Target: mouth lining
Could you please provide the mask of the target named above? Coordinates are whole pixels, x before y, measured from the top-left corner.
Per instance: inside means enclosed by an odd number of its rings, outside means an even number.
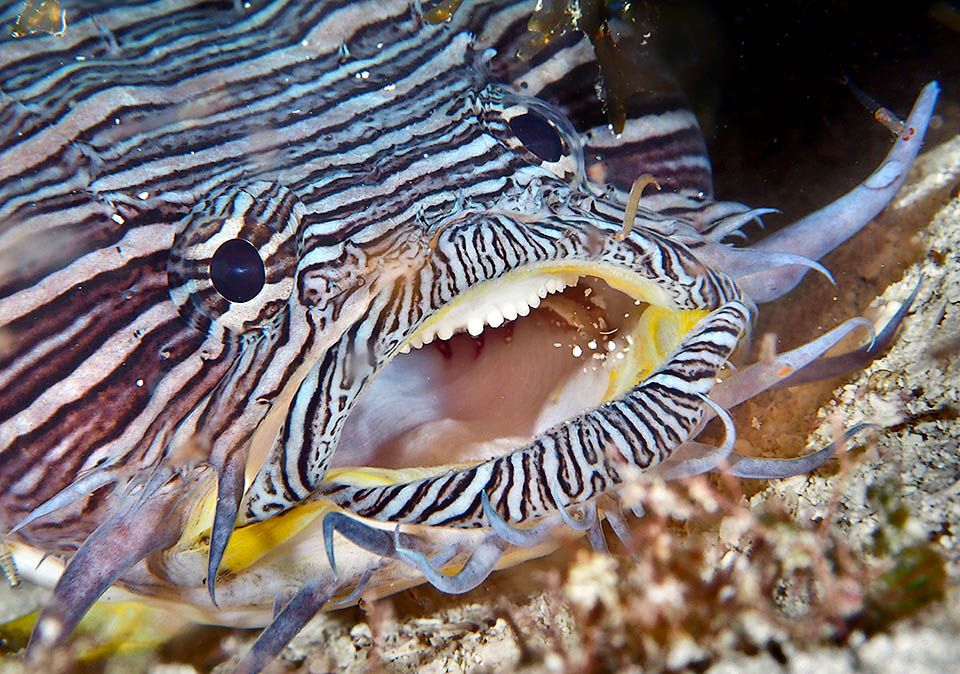
[[[662,288],[597,264],[522,269],[495,280],[476,285],[425,321],[402,345],[365,391],[347,420],[326,481],[385,484],[397,483],[472,465],[517,449],[548,428],[624,394],[666,360],[688,330],[709,312],[666,307]]]

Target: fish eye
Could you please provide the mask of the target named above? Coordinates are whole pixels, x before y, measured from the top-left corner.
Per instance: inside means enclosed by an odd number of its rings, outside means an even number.
[[[239,303],[248,302],[257,296],[265,285],[265,267],[256,248],[244,239],[234,238],[220,245],[210,261],[210,278],[216,291],[230,302]]]
[[[167,259],[167,279],[169,295],[184,322],[202,332],[213,331],[226,340],[248,335],[261,335],[282,320],[295,289],[295,281],[300,255],[300,228],[305,209],[297,194],[282,185],[267,181],[259,181],[245,185],[226,185],[195,204],[179,223]]]
[[[563,154],[563,142],[557,128],[549,121],[543,117],[532,112],[528,112],[511,118],[509,122],[511,130],[525,148],[545,162],[557,162]]]
[[[561,180],[573,184],[580,184],[585,173],[585,165],[582,142],[579,133],[561,108],[538,98],[518,94],[499,85],[492,85],[483,91],[480,98],[482,109],[480,120],[489,135],[525,162],[544,170]]]

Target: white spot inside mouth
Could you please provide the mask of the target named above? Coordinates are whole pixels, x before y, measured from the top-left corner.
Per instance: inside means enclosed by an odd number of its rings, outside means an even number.
[[[529,315],[531,309],[537,308],[548,295],[561,292],[569,286],[575,286],[580,278],[576,273],[543,273],[487,282],[466,293],[464,297],[439,313],[437,318],[424,327],[399,349],[399,353],[406,353],[431,343],[436,339],[447,340],[464,331],[475,337],[480,335],[487,326],[496,328],[519,317]]]

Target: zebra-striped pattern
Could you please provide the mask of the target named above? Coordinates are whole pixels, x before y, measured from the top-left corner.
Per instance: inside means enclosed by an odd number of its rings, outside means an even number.
[[[248,186],[231,189],[208,200],[208,206],[200,205],[186,218],[171,247],[167,264],[170,295],[183,319],[201,332],[222,331],[221,339],[240,338],[265,329],[283,312],[293,291],[298,249],[297,234],[305,208],[293,193],[279,185],[264,181]],[[251,243],[264,263],[265,285],[252,301],[231,303],[217,292],[210,278],[210,264],[218,248],[235,237]]]
[[[365,386],[394,353],[403,340],[431,314],[469,288],[515,269],[550,260],[592,260],[633,270],[664,287],[668,302],[682,309],[709,309],[740,295],[729,278],[703,267],[690,254],[654,233],[619,244],[611,237],[621,226],[616,221],[547,218],[535,223],[519,223],[508,214],[492,217],[487,214],[444,229],[433,256],[414,279],[401,278],[390,292],[377,297],[363,318],[352,326],[307,376],[296,395],[269,458],[248,492],[244,513],[245,521],[254,521],[283,510],[314,493],[326,472],[347,418]],[[597,228],[605,234],[600,252],[591,250]],[[533,471],[525,477],[535,479]]]
[[[714,202],[703,144],[692,116],[674,99],[640,99],[622,138],[610,135],[593,90],[595,75],[584,41],[571,34],[521,65],[512,58],[532,7],[507,0],[467,2],[446,26],[425,25],[418,4],[405,0],[254,1],[242,9],[187,0],[164,0],[122,7],[101,1],[68,8],[69,31],[61,38],[39,37],[0,44],[0,517],[8,527],[86,476],[110,469],[111,480],[27,527],[31,542],[52,550],[75,548],[106,517],[112,485],[160,464],[175,471],[209,463],[221,474],[221,505],[230,480],[241,482],[246,461],[264,461],[241,507],[241,521],[256,521],[291,507],[319,489],[344,422],[362,389],[424,320],[469,288],[535,262],[580,260],[626,268],[657,285],[665,306],[719,311],[689,342],[689,352],[718,368],[748,318],[732,280],[700,263],[685,246],[744,208]],[[683,361],[684,350],[658,376],[672,381],[669,395],[661,383],[646,382],[626,396],[553,430],[530,447],[458,476],[455,487],[474,498],[437,505],[442,486],[399,486],[386,501],[366,493],[351,508],[407,521],[475,523],[480,488],[510,520],[588,498],[617,480],[602,448],[610,443],[636,466],[653,465],[681,441],[697,417],[708,377]],[[208,262],[222,241],[235,237],[251,241],[265,263],[267,288],[251,303],[231,304],[214,292]],[[637,225],[624,243],[608,236],[620,230],[624,195],[586,182],[587,164],[605,160],[628,187],[638,157],[657,174],[665,192],[642,199]],[[550,166],[522,148],[507,120],[526,106],[555,120],[567,152]],[[544,475],[561,481],[562,499],[555,498]],[[520,498],[517,485],[530,483],[540,492]],[[7,18],[21,6],[17,0],[2,10]]]
[[[332,482],[322,489],[323,496],[362,516],[382,520],[444,526],[479,526],[485,524],[480,494],[485,493],[501,517],[508,522],[522,522],[590,500],[622,480],[616,466],[622,464],[648,470],[669,456],[688,436],[702,414],[703,397],[713,386],[716,374],[736,346],[749,319],[749,310],[739,302],[728,303],[710,315],[683,341],[675,355],[650,376],[616,401],[611,401],[549,429],[525,447],[472,468],[406,484],[366,489]]]

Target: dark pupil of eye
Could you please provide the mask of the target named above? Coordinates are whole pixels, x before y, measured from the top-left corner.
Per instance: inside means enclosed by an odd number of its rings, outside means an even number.
[[[561,158],[563,146],[557,130],[541,116],[531,113],[527,113],[514,117],[510,121],[510,125],[514,134],[523,144],[525,148],[546,162],[555,162]]]
[[[232,239],[222,244],[215,253],[210,263],[210,276],[215,289],[227,300],[238,303],[246,302],[257,296],[265,284],[265,268],[255,247],[244,239]]]

